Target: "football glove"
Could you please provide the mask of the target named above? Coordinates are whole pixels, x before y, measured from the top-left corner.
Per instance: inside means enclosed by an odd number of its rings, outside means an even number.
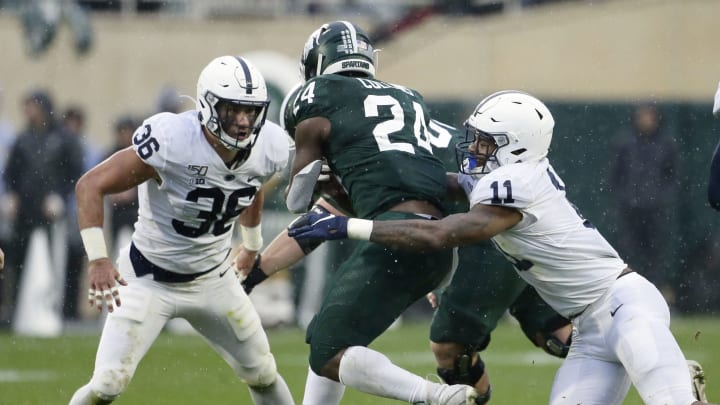
[[[347,239],[348,236],[347,231],[348,217],[333,215],[326,210],[316,206],[311,210],[296,219],[288,227],[288,235],[298,240],[310,238],[315,239],[326,240]]]

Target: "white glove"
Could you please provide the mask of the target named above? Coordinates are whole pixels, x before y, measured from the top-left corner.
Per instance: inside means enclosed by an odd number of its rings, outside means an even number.
[[[716,117],[720,118],[720,82],[714,98],[713,113]]]

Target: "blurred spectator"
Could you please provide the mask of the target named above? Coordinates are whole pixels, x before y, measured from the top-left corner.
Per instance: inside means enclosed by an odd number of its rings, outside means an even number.
[[[617,247],[620,253],[634,269],[640,272],[661,290],[670,304],[674,302],[674,292],[671,285],[672,279],[668,263],[670,259],[668,252],[670,236],[674,229],[672,225],[674,217],[672,211],[677,193],[678,165],[678,150],[673,138],[661,130],[661,116],[655,105],[645,104],[635,108],[632,128],[620,134],[612,146],[610,179],[613,195],[617,203],[618,221],[618,240]]]
[[[720,211],[720,144],[719,142],[712,157],[708,188],[708,201],[713,208]],[[715,117],[720,118],[720,82],[714,98],[713,113]]]
[[[13,307],[17,302],[17,291],[22,278],[29,239],[37,228],[44,228],[48,235],[53,235],[52,228],[53,222],[63,219],[66,211],[65,203],[74,190],[75,182],[82,173],[82,151],[77,139],[69,136],[57,126],[53,110],[53,104],[49,94],[41,89],[30,93],[23,101],[23,110],[26,121],[26,127],[19,135],[10,153],[5,171],[3,175],[9,198],[5,202],[5,208],[14,220],[15,224],[11,242],[6,250],[13,253],[7,256],[5,276],[9,276],[11,285],[9,301]]]
[[[3,88],[0,88],[0,173],[3,173],[12,147],[15,141],[15,132],[9,122],[5,120],[3,116],[4,98]],[[12,231],[10,218],[8,218],[4,210],[0,209],[0,241],[3,244],[8,241]],[[0,208],[3,206],[2,202],[4,198],[6,189],[3,177],[0,175]],[[0,289],[0,297],[2,297],[2,293]]]
[[[66,202],[67,212],[66,219],[67,249],[64,297],[63,304],[63,319],[68,320],[78,320],[79,288],[80,281],[85,265],[85,252],[79,232],[77,221],[77,206],[74,191],[67,196]],[[84,109],[78,106],[69,106],[62,115],[62,129],[67,136],[74,138],[81,148],[82,156],[82,169],[81,174],[93,167],[103,159],[103,152],[99,147],[93,144],[85,132],[86,119]],[[83,302],[86,297],[82,296]]]
[[[63,128],[68,134],[77,138],[81,145],[83,153],[83,173],[93,167],[105,157],[102,148],[95,144],[85,132],[86,122],[85,110],[79,106],[74,105],[67,108],[63,115]]]
[[[177,113],[181,112],[182,104],[181,96],[177,90],[173,86],[169,85],[165,85],[160,91],[156,103],[156,112],[168,112]]]
[[[11,125],[2,116],[3,108],[4,94],[2,89],[0,89],[0,173],[4,173],[7,160],[9,156],[12,146],[15,141],[15,133]],[[3,176],[0,176],[0,246],[5,246],[9,243],[12,232],[12,221],[9,212],[3,208],[7,206],[3,202],[6,197],[5,186]],[[6,298],[5,290],[11,286],[3,282],[3,278],[0,274],[0,321],[9,318],[10,304]]]
[[[111,234],[112,247],[111,250],[111,257],[116,257],[119,248],[128,244],[134,228],[134,224],[137,218],[137,189],[136,187],[120,193],[109,195],[110,208]],[[114,127],[114,143],[111,154],[131,146],[132,142],[132,136],[135,130],[140,124],[138,120],[128,115],[117,118]]]

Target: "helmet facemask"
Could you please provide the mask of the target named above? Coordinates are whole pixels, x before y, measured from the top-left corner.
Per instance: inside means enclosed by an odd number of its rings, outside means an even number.
[[[209,132],[219,139],[224,147],[230,150],[248,149],[253,147],[258,133],[264,124],[269,104],[269,100],[264,102],[253,102],[223,99],[218,97],[211,92],[207,92],[203,100],[209,107],[211,114],[205,125]],[[245,136],[236,136],[230,134],[232,133],[231,126],[236,125],[235,121],[238,110],[244,110],[248,116],[249,125]]]
[[[478,177],[489,173],[500,166],[497,156],[498,151],[509,144],[508,136],[504,134],[488,134],[473,127],[466,123],[466,132],[465,141],[461,142],[456,145],[456,155],[458,162],[459,170],[463,173]]]
[[[248,150],[253,147],[256,139],[264,123],[270,102],[265,82],[259,70],[243,57],[224,56],[215,59],[201,72],[197,89],[197,105],[199,112],[199,119],[208,132],[220,140],[222,145],[229,150]],[[237,114],[246,112],[249,123],[246,130],[235,129]]]

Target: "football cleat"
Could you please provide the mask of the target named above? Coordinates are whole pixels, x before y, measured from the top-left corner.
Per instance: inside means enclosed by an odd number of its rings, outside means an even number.
[[[706,392],[705,375],[703,370],[701,366],[697,361],[691,360],[687,360],[688,369],[689,369],[691,377],[692,387],[694,397],[699,401],[708,402]]]
[[[475,405],[475,399],[477,398],[478,394],[474,388],[468,385],[458,384],[452,385],[435,383],[428,381],[428,391],[434,390],[428,394],[425,402],[416,403],[416,405]]]

